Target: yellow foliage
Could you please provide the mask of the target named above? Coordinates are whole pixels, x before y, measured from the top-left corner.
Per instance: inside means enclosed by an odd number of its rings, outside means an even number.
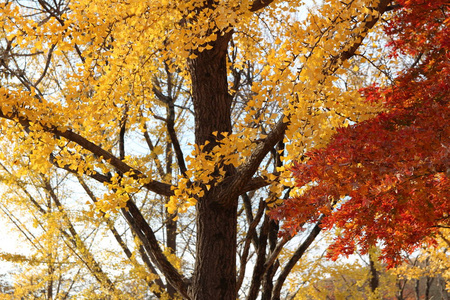
[[[69,274],[81,281],[86,277],[93,282],[85,287],[78,285],[82,297],[93,299],[107,295],[121,299],[132,298],[159,280],[149,266],[143,269],[147,244],[135,241],[149,237],[149,232],[130,230],[131,203],[136,204],[145,224],[160,229],[175,219],[185,227],[193,231],[192,212],[199,202],[232,186],[233,200],[247,192],[254,193],[271,206],[282,204],[284,192],[293,187],[288,165],[307,150],[324,146],[338,127],[365,120],[381,109],[367,104],[358,91],[366,82],[356,73],[363,72],[363,62],[340,57],[357,45],[369,51],[381,29],[368,24],[378,13],[379,0],[326,0],[319,6],[309,9],[303,1],[261,1],[233,0],[219,1],[129,0],[123,1],[80,0],[63,3],[36,1],[28,6],[19,1],[0,2],[0,155],[2,183],[7,186],[2,205],[15,208],[10,217],[30,213],[18,227],[24,228],[40,259],[48,254],[47,249],[61,248],[45,266],[52,269],[58,260],[74,260],[47,277],[44,266],[31,276],[23,276],[18,295],[44,288],[59,275],[70,283]],[[195,100],[197,79],[193,74],[202,57],[209,55],[207,62],[225,53],[223,75],[228,85],[222,96],[228,97],[230,130],[212,130],[200,138],[198,124],[199,108]],[[177,271],[183,272],[183,260],[166,251],[164,256]],[[97,240],[117,240],[119,245],[108,253]],[[126,274],[130,269],[136,285],[127,290]],[[383,82],[382,73],[373,71],[369,80]],[[181,233],[188,245],[193,234],[187,230]],[[207,112],[216,118],[216,107],[211,106]],[[118,258],[122,252],[127,254],[127,264]],[[279,133],[276,128],[284,123],[288,125]],[[243,174],[241,182],[235,181],[236,174]],[[277,143],[283,144],[283,149],[273,149]],[[129,255],[142,254],[141,260]],[[286,250],[284,259],[293,254]],[[219,87],[211,86],[207,90],[214,91]],[[117,273],[106,271],[118,267]],[[126,220],[117,217],[120,211]]]

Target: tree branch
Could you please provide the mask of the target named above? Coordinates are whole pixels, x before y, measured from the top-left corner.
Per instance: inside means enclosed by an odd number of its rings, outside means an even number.
[[[263,1],[265,0],[256,0],[250,5],[250,9],[248,9],[252,12],[255,12],[264,8],[271,4],[274,0],[269,0]]]
[[[128,200],[126,204],[126,208],[121,209],[123,214],[134,231],[138,236],[144,247],[150,256],[153,262],[164,275],[169,283],[186,299],[190,299],[188,292],[188,288],[189,284],[187,279],[182,276],[168,260],[161,249],[154,233],[145,219],[136,205],[132,200]]]
[[[146,248],[150,255],[153,261],[163,273],[172,286],[176,288],[179,293],[187,299],[189,299],[187,291],[187,280],[184,279],[167,259],[163,253],[152,230],[133,201],[129,200],[126,204],[126,209],[122,209],[123,214]],[[76,143],[97,156],[102,157],[119,171],[125,173],[129,172],[130,176],[136,179],[142,179],[146,177],[138,170],[132,168],[109,152],[76,133],[70,130],[59,129],[58,127],[41,123],[42,131],[54,134],[59,137],[63,137],[68,140]],[[152,181],[144,185],[149,190],[162,195],[168,196],[172,195],[171,185],[155,181]],[[20,115],[16,110],[6,115],[0,108],[0,118],[8,119],[18,123],[26,128],[30,128],[30,120],[25,117]],[[101,180],[107,180],[103,176]]]
[[[290,115],[285,116],[281,116],[266,138],[260,142],[247,160],[247,161],[237,168],[237,173],[227,182],[223,181],[223,185],[227,185],[231,189],[225,188],[223,190],[232,191],[240,191],[241,194],[247,182],[256,172],[260,164],[267,154],[276,144],[284,138],[285,132],[289,125]],[[347,50],[343,50],[340,54],[333,57],[326,63],[323,71],[324,75],[331,75],[338,69],[343,62],[349,59],[354,55],[361,44],[368,31],[376,24],[379,18],[369,18],[361,24],[362,32],[355,38],[353,43]],[[378,11],[380,16],[386,11],[387,7],[392,1],[390,0],[381,0],[374,9]]]
[[[79,145],[93,154],[101,157],[120,172],[127,173],[132,178],[138,180],[146,179],[147,177],[138,170],[133,168],[109,152],[80,135],[68,129],[62,129],[56,126],[40,123],[43,131],[46,132],[51,133],[59,137],[63,137]],[[170,184],[164,183],[152,180],[142,186],[155,193],[166,196],[174,195]],[[0,118],[8,119],[16,122],[29,129],[31,121],[27,118],[21,115],[16,110],[6,115],[0,108]]]
[[[263,215],[265,207],[265,202],[261,200],[259,206],[255,219],[253,219],[247,231],[247,235],[244,242],[244,247],[242,255],[240,261],[240,268],[238,276],[236,288],[236,292],[238,292],[242,284],[244,277],[247,264],[247,259],[250,247],[251,242],[255,240],[255,248],[256,246],[258,237],[257,235],[256,228],[260,220]]]
[[[112,220],[104,215],[105,220],[109,229],[127,257],[133,264],[137,264],[137,263],[131,251],[116,229]],[[94,203],[98,202],[96,197],[92,191],[86,183],[81,176],[77,175],[77,178],[80,184],[83,188],[89,197]],[[151,273],[158,275],[157,271],[151,263],[147,256],[145,252],[140,251],[142,259],[148,268]],[[146,280],[149,287],[155,284],[162,289],[165,289],[165,285],[160,278],[156,278],[156,279],[149,281]],[[161,294],[159,291],[152,289],[152,292],[159,298],[161,298]]]
[[[168,113],[166,125],[167,125],[167,130],[171,141],[173,145],[178,164],[181,174],[185,175],[187,170],[187,168],[185,162],[183,153],[178,139],[175,130],[175,113],[173,101],[168,104]]]
[[[248,192],[256,190],[269,185],[271,183],[264,178],[259,176],[260,177],[254,177],[247,182],[243,189],[243,194],[247,193]]]
[[[366,19],[361,26],[362,30],[354,39],[349,42],[352,42],[351,46],[346,50],[339,53],[340,54],[335,56],[325,65],[323,74],[330,75],[334,73],[340,66],[343,62],[349,59],[354,56],[358,48],[362,45],[363,41],[370,29],[372,29],[378,21],[383,13],[386,12],[388,6],[393,0],[381,0],[376,7],[371,8],[379,13],[378,17],[371,17]]]
[[[323,228],[320,227],[322,216],[313,228],[303,243],[302,243],[282,270],[275,284],[273,291],[272,300],[280,300],[280,295],[281,289],[287,277],[295,265],[312,243],[319,234]]]
[[[151,152],[153,152],[155,148],[148,132],[148,130],[146,125],[144,122],[143,128],[144,126],[144,130],[143,134],[148,147]],[[154,159],[156,167],[161,178],[164,178],[165,174],[165,173],[160,160],[156,154],[155,155]]]
[[[43,71],[41,75],[38,79],[33,85],[33,86],[37,88],[38,84],[42,81],[47,73],[48,70],[51,62],[53,52],[56,46],[56,44],[53,44],[50,48],[48,52],[46,63]]]
[[[117,293],[116,289],[113,282],[109,278],[107,274],[103,271],[99,263],[95,259],[91,252],[89,251],[84,242],[79,235],[76,230],[68,216],[53,188],[50,184],[48,180],[42,176],[42,180],[44,183],[44,187],[47,192],[53,200],[62,216],[63,219],[66,223],[71,236],[67,240],[71,241],[74,247],[79,250],[80,254],[86,258],[83,261],[88,269],[89,269],[99,282],[102,285],[113,293]],[[62,233],[66,233],[64,231],[60,230]]]
[[[232,181],[230,184],[230,189],[236,193],[241,194],[251,185],[248,185],[249,177],[250,179],[257,170],[260,164],[267,154],[279,141],[283,139],[284,135],[289,123],[285,123],[282,116],[271,131],[263,141],[259,143],[248,159],[240,166],[237,169],[237,173],[232,177]],[[266,183],[259,179],[252,182],[253,183],[258,182],[258,185],[255,184],[255,187],[260,187],[265,185]],[[225,180],[223,184],[226,184]]]

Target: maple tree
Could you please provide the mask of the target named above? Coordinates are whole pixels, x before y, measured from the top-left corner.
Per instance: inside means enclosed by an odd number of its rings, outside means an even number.
[[[380,241],[383,247],[382,258],[391,265],[401,261],[401,250],[410,253],[424,242],[432,242],[439,229],[450,226],[450,189],[449,178],[450,128],[449,85],[450,81],[449,30],[450,14],[448,1],[397,1],[402,9],[386,26],[385,30],[392,40],[389,44],[393,58],[408,57],[407,66],[402,67],[391,84],[384,86],[375,84],[361,90],[369,101],[381,102],[386,110],[374,118],[339,130],[326,147],[308,152],[305,156],[306,161],[298,161],[292,169],[298,187],[304,187],[305,191],[286,203],[280,212],[287,220],[285,225],[289,232],[298,230],[298,224],[310,220],[317,220],[321,215],[323,228],[340,227],[343,231],[330,248],[330,256],[353,253],[359,245],[363,251]]]
[[[31,244],[38,245],[34,261],[41,265],[39,286],[47,289],[46,298],[77,294],[92,299],[99,298],[126,299],[149,291],[158,298],[213,299],[234,299],[244,296],[248,299],[280,299],[287,278],[321,229],[317,222],[300,243],[289,236],[279,236],[280,226],[265,213],[290,195],[292,183],[285,166],[301,152],[326,144],[337,126],[370,118],[378,108],[367,105],[357,90],[363,86],[357,80],[343,88],[339,83],[342,78],[349,82],[360,66],[351,61],[361,48],[369,48],[383,35],[378,24],[382,14],[397,7],[389,0],[323,1],[315,10],[298,1],[135,1],[92,0],[86,1],[8,1],[0,3],[0,80],[1,180],[10,192],[2,200],[3,207],[16,209],[7,216],[25,221],[17,226],[28,234]],[[104,243],[97,233],[111,239]],[[43,293],[26,289],[22,293]]]

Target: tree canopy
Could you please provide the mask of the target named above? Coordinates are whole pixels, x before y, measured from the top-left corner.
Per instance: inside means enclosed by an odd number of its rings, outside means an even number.
[[[405,113],[415,109],[428,126],[446,118],[445,97],[413,100],[410,107],[394,88],[401,90],[402,83],[389,86],[391,62],[397,59],[386,57],[384,22],[396,22],[400,6],[414,7],[416,1],[364,0],[326,0],[319,3],[296,1],[191,0],[181,1],[91,0],[87,1],[7,0],[0,3],[0,168],[0,179],[5,188],[0,209],[23,234],[33,249],[30,255],[1,254],[4,259],[22,262],[26,271],[22,273],[14,292],[21,297],[112,299],[176,298],[193,299],[277,299],[290,297],[292,281],[287,278],[298,271],[298,263],[329,219],[322,219],[325,205],[306,202],[299,205],[312,210],[307,219],[294,201],[285,201],[297,192],[289,167],[309,150],[327,145],[337,128],[357,123],[342,139],[350,139],[355,129],[375,126],[385,135],[410,130],[418,139],[427,133],[400,123]],[[436,200],[430,198],[432,205],[442,204],[435,217],[449,204],[436,198],[445,191],[446,173],[441,170],[438,139],[445,144],[447,136],[434,132],[415,163],[425,171],[434,166],[433,174],[419,174],[417,184],[432,185]],[[424,73],[419,75],[408,72],[417,82],[430,81],[436,88],[437,80],[430,68],[442,62],[426,48],[437,44],[422,42],[424,50],[412,68]],[[433,11],[435,19],[448,23],[448,5],[443,0],[436,6],[425,0],[419,7],[423,12]],[[391,27],[391,35],[398,35],[406,46],[415,24],[405,19],[405,28]],[[283,203],[287,219],[280,223],[270,218],[268,212]],[[373,100],[369,105],[359,89],[370,87],[365,94],[374,99],[382,95],[392,104],[383,106]],[[444,27],[432,21],[423,36],[425,42]],[[304,177],[315,192],[329,178]],[[306,162],[297,166],[297,175],[313,163],[323,150],[319,150]],[[387,176],[390,182],[410,176],[405,165],[398,165],[400,177]],[[391,131],[378,120],[397,115]],[[422,84],[411,84],[405,91],[416,96]],[[418,54],[399,44],[404,59]],[[282,235],[282,224],[292,233],[304,230],[303,235]],[[343,175],[342,185],[350,186],[344,167],[336,172]],[[375,116],[387,107],[388,111],[374,120],[362,122]],[[381,152],[373,155],[384,164]],[[414,148],[413,142],[405,141],[406,146]],[[443,33],[440,42],[448,43]]]

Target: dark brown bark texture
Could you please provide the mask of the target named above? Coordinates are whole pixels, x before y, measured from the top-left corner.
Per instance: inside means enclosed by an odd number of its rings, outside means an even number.
[[[203,197],[197,200],[197,229],[196,258],[194,274],[190,293],[192,299],[236,299],[236,248],[237,214],[237,197],[232,197],[225,199],[219,199],[214,192],[215,186]],[[190,72],[192,80],[192,89],[195,117],[195,141],[197,145],[204,145],[208,140],[209,144],[202,151],[209,152],[217,143],[221,132],[231,133],[231,98],[228,93],[226,61],[228,43],[231,37],[231,33],[226,33],[218,38],[211,50],[196,53],[197,57],[189,62]],[[226,175],[229,176],[234,172],[229,166],[226,170]],[[218,132],[218,137],[212,134]]]
[[[203,145],[208,140],[211,144],[204,151],[209,151],[213,145],[217,145],[216,138],[212,133],[216,131],[219,133],[226,132],[231,133],[231,98],[228,93],[227,71],[226,64],[228,43],[231,37],[231,32],[219,37],[215,43],[213,49],[195,53],[197,57],[189,62],[189,66],[192,82],[192,90],[195,118],[195,141],[197,145]]]
[[[375,265],[375,261],[376,257],[374,257],[374,254],[370,253],[369,254],[369,259],[370,277],[370,287],[372,292],[374,293],[379,286],[379,275]]]
[[[193,299],[236,299],[236,228],[237,212],[236,205],[223,206],[212,199],[204,198],[197,204],[197,256],[191,294]]]

